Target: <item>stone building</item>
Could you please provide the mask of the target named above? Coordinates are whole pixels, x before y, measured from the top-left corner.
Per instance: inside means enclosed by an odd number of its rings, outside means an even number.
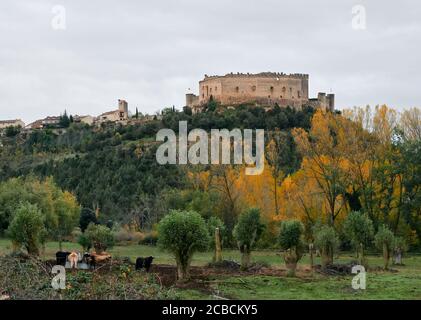
[[[334,110],[334,94],[329,94],[319,93],[318,97],[314,99],[309,99],[309,76],[305,74],[291,74],[267,72],[256,74],[231,73],[224,76],[206,76],[203,80],[199,82],[199,95],[188,93],[186,96],[186,105],[192,108],[194,112],[198,112],[212,99],[224,106],[233,106],[243,104],[253,104],[263,106],[273,106],[277,104],[282,107],[289,106],[295,108],[300,108],[306,105]]]
[[[19,119],[15,119],[17,120],[0,120],[0,130],[5,129],[9,127],[19,127],[23,128],[25,127],[25,123],[21,120]]]
[[[119,98],[118,103],[118,110],[116,110],[104,113],[99,116],[97,120],[99,123],[106,122],[113,122],[124,121],[128,120],[129,116],[128,111],[128,103],[124,100],[120,100]]]

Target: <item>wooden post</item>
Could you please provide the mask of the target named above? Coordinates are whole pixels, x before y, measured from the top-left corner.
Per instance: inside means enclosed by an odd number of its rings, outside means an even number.
[[[215,230],[215,254],[214,258],[215,262],[221,262],[222,260],[222,250],[221,237],[220,230],[221,229],[217,228]]]
[[[314,247],[313,243],[310,243],[309,245],[309,249],[310,259],[311,269],[315,268],[314,267]]]

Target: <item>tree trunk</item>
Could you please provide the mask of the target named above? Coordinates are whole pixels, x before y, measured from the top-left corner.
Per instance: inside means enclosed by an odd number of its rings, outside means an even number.
[[[59,239],[59,251],[63,252],[61,251],[63,251],[62,248],[62,241],[63,240]]]
[[[217,228],[215,230],[215,249],[214,258],[214,262],[221,262],[222,260],[222,250],[221,237],[220,230],[221,229]]]
[[[398,248],[395,252],[394,259],[394,264],[398,265],[402,265],[402,251],[399,249]]]
[[[368,261],[365,256],[364,247],[362,243],[360,243],[358,253],[358,263],[363,266],[366,268],[364,269],[368,269]]]
[[[179,261],[177,261],[177,277],[178,281],[183,281],[188,280],[189,276],[189,266],[187,263],[183,263]]]
[[[383,246],[383,253],[384,265],[384,269],[387,270],[388,270],[389,260],[390,258],[388,246],[385,243]]]
[[[245,250],[242,252],[241,259],[241,269],[243,270],[247,270],[250,264],[251,257],[251,253],[247,250]]]
[[[329,246],[322,248],[321,256],[322,264],[322,269],[326,269],[329,265],[333,264],[333,251],[331,247]]]
[[[296,268],[297,268],[298,256],[297,249],[295,248],[290,248],[292,249],[288,249],[287,252],[284,253],[284,258],[286,266],[288,270],[288,276],[294,277],[295,276]]]
[[[310,259],[311,269],[315,268],[314,267],[314,247],[313,243],[310,243],[309,246],[309,251]]]
[[[34,256],[39,256],[39,250],[38,246],[34,243],[31,243],[31,242],[27,244],[26,248],[28,252],[29,255]]]

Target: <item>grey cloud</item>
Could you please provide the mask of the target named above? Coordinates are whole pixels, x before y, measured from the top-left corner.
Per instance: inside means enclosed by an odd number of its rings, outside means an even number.
[[[310,73],[310,94],[315,95],[317,91],[336,92],[338,108],[360,105],[386,103],[399,109],[420,105],[421,92],[418,88],[421,82],[419,51],[421,36],[421,4],[411,0],[402,0],[397,3],[377,0],[342,1],[314,0],[283,1],[275,0],[216,0],[209,2],[197,0],[114,1],[50,0],[2,0],[0,4],[0,118],[23,118],[26,122],[48,115],[58,114],[65,109],[74,114],[97,114],[115,107],[118,98],[126,98],[132,111],[136,106],[143,112],[151,113],[168,106],[182,107],[187,89],[197,90],[198,82],[205,74],[224,74],[232,71],[250,72],[275,71]],[[351,28],[352,8],[356,3],[367,7],[367,31],[356,31]],[[51,29],[52,8],[56,3],[66,7],[67,28],[64,32]]]

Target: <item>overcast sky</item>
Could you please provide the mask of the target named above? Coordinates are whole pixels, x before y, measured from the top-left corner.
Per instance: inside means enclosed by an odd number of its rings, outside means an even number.
[[[56,0],[0,0],[0,119],[22,118],[26,122],[50,115],[58,115],[66,108],[70,113],[96,115],[116,108],[118,98],[126,99],[132,112],[137,106],[142,113],[151,113],[169,106],[183,107],[188,87],[197,93],[199,80],[206,74],[225,74],[231,72],[257,72],[268,71],[294,73],[308,73],[310,77],[310,95],[315,96],[318,91],[335,93],[337,108],[356,106],[384,104],[400,109],[421,105],[421,2],[413,0],[388,1],[374,0],[298,0],[291,1],[271,0],[153,0],[146,1],[124,0]],[[366,12],[366,30],[355,30],[352,25],[353,17],[352,8],[356,5],[364,5]],[[51,25],[60,21],[52,11],[57,4],[65,7],[66,30],[55,30]]]

